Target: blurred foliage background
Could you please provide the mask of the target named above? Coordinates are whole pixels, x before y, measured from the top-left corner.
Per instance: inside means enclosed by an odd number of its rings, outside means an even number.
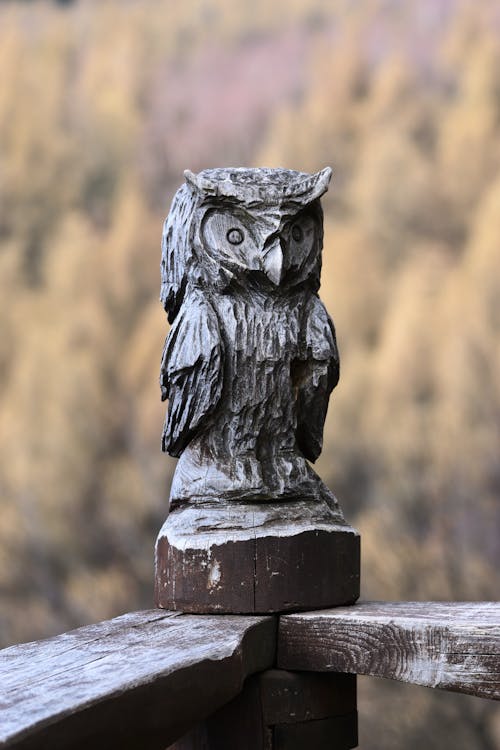
[[[162,222],[184,170],[229,165],[287,166],[308,172],[332,164],[334,181],[325,201],[325,245],[322,295],[336,322],[342,360],[342,380],[332,399],[319,471],[338,495],[347,517],[363,534],[363,598],[480,600],[499,598],[500,537],[500,5],[494,0],[273,0],[165,0],[81,0],[73,2],[2,0],[0,4],[0,402],[0,645],[41,637],[152,604],[153,541],[165,517],[173,461],[159,452],[163,413],[157,382],[159,359],[167,327],[159,301],[159,241]],[[500,717],[488,701],[363,679],[360,694],[361,750],[407,748],[493,750],[500,745]]]

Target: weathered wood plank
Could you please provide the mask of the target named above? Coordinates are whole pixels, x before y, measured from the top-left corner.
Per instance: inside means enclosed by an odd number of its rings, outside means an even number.
[[[382,602],[366,602],[347,607],[283,616],[280,620],[278,644],[278,666],[282,669],[343,672],[377,676],[500,700],[500,603]]]
[[[155,610],[150,610],[123,616],[39,642],[17,645],[0,652],[0,748],[15,748],[19,750],[71,748],[163,748],[185,732],[192,723],[207,716],[238,694],[247,675],[271,667],[275,656],[276,622],[272,617],[194,616]]]

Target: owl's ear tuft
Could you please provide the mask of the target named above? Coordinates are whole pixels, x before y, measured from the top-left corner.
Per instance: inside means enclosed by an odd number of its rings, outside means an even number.
[[[332,168],[330,167],[326,167],[323,169],[318,173],[319,179],[322,183],[328,185],[330,182],[333,172]]]
[[[185,170],[184,171],[184,175],[186,182],[187,183],[193,187],[196,187],[196,175],[191,171],[187,169]]]
[[[331,167],[326,167],[314,175],[315,179],[314,195],[316,199],[320,197],[327,192],[328,188],[332,175],[332,171]]]
[[[217,183],[205,177],[202,173],[196,174],[186,169],[184,172],[185,179],[187,184],[198,193],[212,195],[217,195],[218,191]]]

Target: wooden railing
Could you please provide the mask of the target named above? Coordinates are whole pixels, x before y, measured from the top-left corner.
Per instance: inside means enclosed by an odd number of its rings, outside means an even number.
[[[0,748],[33,749],[118,748],[144,750],[171,747],[254,750],[332,747],[349,749],[357,745],[355,674],[367,674],[500,700],[500,603],[370,602],[332,609],[281,616],[226,616],[190,615],[154,610],[133,613],[38,642],[17,645],[0,651]]]

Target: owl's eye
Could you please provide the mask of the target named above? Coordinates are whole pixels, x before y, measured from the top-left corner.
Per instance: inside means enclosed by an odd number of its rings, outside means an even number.
[[[226,237],[229,243],[233,245],[238,245],[242,243],[244,238],[243,232],[238,228],[230,228],[227,233]]]
[[[302,227],[298,224],[294,224],[292,228],[291,233],[293,240],[297,242],[301,242],[303,240],[304,234]]]

